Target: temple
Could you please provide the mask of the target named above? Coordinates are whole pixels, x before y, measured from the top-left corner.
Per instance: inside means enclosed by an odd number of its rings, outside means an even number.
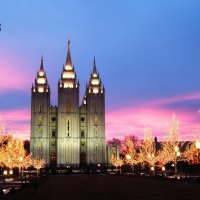
[[[111,156],[117,156],[118,152],[116,149],[106,147],[105,128],[105,90],[98,72],[97,71],[95,58],[94,60],[93,67],[81,104],[79,104],[79,90],[80,86],[76,75],[75,68],[72,63],[70,48],[70,41],[68,41],[68,50],[66,60],[58,84],[58,106],[51,106],[50,99],[51,93],[43,63],[43,57],[41,60],[40,68],[35,79],[34,85],[32,85],[31,110],[31,151],[34,157],[38,157],[45,160],[46,165],[63,166],[84,166],[100,164],[104,165],[108,163]]]

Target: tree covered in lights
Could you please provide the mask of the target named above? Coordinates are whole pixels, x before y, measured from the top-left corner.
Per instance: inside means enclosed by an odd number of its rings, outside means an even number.
[[[37,159],[33,159],[31,154],[27,154],[27,153],[24,147],[24,142],[23,140],[18,138],[14,138],[12,135],[8,135],[6,131],[6,127],[1,118],[0,119],[0,166],[3,167],[5,166],[11,170],[16,167],[19,168],[19,172],[22,171],[22,173],[24,168],[26,169],[31,166],[35,167],[37,170],[38,172],[38,169],[44,166],[44,161],[40,159],[36,158]]]
[[[177,162],[182,159],[183,159],[183,154],[182,156],[180,150],[182,146],[182,144],[179,139],[179,122],[174,112],[170,121],[167,133],[166,141],[162,142],[161,146],[162,148],[162,150],[160,152],[159,161],[164,165],[171,162],[174,164],[175,169],[175,173],[177,173]]]
[[[155,167],[155,164],[158,162],[159,158],[159,157],[156,151],[156,147],[152,133],[150,128],[145,128],[144,135],[144,139],[141,145],[139,153],[139,161],[143,167],[144,166],[147,165],[154,171]]]
[[[125,156],[124,159],[125,163],[129,164],[130,165],[131,165],[133,172],[134,170],[134,166],[138,164],[139,160],[138,158],[137,147],[138,141],[137,137],[136,137],[132,135],[128,135],[130,136],[126,136],[122,143],[122,152]]]
[[[195,141],[192,142],[187,144],[187,146],[184,152],[184,157],[187,162],[190,163],[192,162],[199,163],[200,149],[200,131],[199,128],[196,132],[195,130]]]
[[[123,159],[114,157],[114,158],[111,159],[111,164],[116,167],[116,171],[117,173],[117,168],[120,167],[120,175],[121,173],[121,166],[125,164],[124,163]]]

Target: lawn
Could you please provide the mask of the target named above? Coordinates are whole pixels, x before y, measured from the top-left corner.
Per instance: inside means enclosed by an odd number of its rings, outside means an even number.
[[[20,199],[33,200],[31,199],[40,200],[79,200],[83,199],[92,200],[113,200],[111,199],[117,200],[122,199],[129,200],[147,200],[145,199],[154,200],[168,200],[179,199],[184,200],[195,199],[199,199],[200,195],[200,184],[180,182],[172,180],[166,180],[159,178],[151,178],[124,176],[93,175],[64,175],[62,176],[55,176],[45,177],[41,184],[37,187],[29,187],[22,190],[13,195],[8,195],[6,199]]]

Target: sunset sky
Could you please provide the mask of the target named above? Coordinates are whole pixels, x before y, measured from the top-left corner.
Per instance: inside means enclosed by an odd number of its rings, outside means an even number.
[[[200,0],[86,0],[62,0],[54,1],[44,0],[40,1],[14,0],[0,0],[0,21],[1,25],[0,38],[0,112],[7,125],[8,129],[16,134],[22,134],[25,138],[29,138],[30,134],[31,87],[40,65],[41,56],[44,56],[44,65],[51,90],[51,101],[53,105],[57,105],[57,85],[67,53],[67,39],[71,39],[71,50],[72,60],[81,86],[80,91],[80,102],[82,98],[86,82],[88,82],[95,55],[97,67],[106,90],[106,135],[108,139],[113,137],[122,138],[126,135],[133,134],[141,138],[143,137],[144,128],[148,126],[152,128],[152,133],[160,140],[165,137],[169,120],[174,111],[180,122],[180,132],[182,139],[193,139],[194,132],[200,127],[200,6]]]

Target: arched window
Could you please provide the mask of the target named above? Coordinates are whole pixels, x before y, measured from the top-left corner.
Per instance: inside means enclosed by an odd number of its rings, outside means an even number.
[[[40,128],[38,131],[38,137],[42,137],[42,130]]]
[[[56,132],[54,128],[52,131],[52,138],[56,138],[55,137]]]
[[[42,125],[42,118],[41,114],[38,118],[38,124],[41,125]]]
[[[83,152],[81,152],[80,157],[80,163],[82,164],[86,164],[86,154]]]
[[[41,151],[42,150],[42,146],[41,142],[38,142],[38,151]]]
[[[71,101],[72,100],[68,99],[66,101],[66,112],[71,112]]]
[[[56,154],[55,153],[51,153],[50,157],[51,161],[56,161]]]
[[[98,117],[96,115],[94,118],[94,125],[98,125]]]
[[[95,146],[95,150],[98,151],[98,143],[96,141]]]
[[[85,133],[84,130],[81,130],[81,138],[84,138],[85,137]]]
[[[94,103],[94,111],[95,113],[99,111],[96,110],[98,110],[97,105],[98,104]]]
[[[111,159],[115,159],[116,158],[116,154],[114,153],[112,153],[111,158]]]
[[[42,110],[43,106],[41,103],[39,106],[39,112],[42,112],[43,108]]]
[[[70,137],[70,128],[71,122],[70,124],[70,119],[68,118],[66,122],[66,137]]]
[[[96,129],[95,128],[94,133],[94,134],[97,139],[98,135],[98,130]]]

